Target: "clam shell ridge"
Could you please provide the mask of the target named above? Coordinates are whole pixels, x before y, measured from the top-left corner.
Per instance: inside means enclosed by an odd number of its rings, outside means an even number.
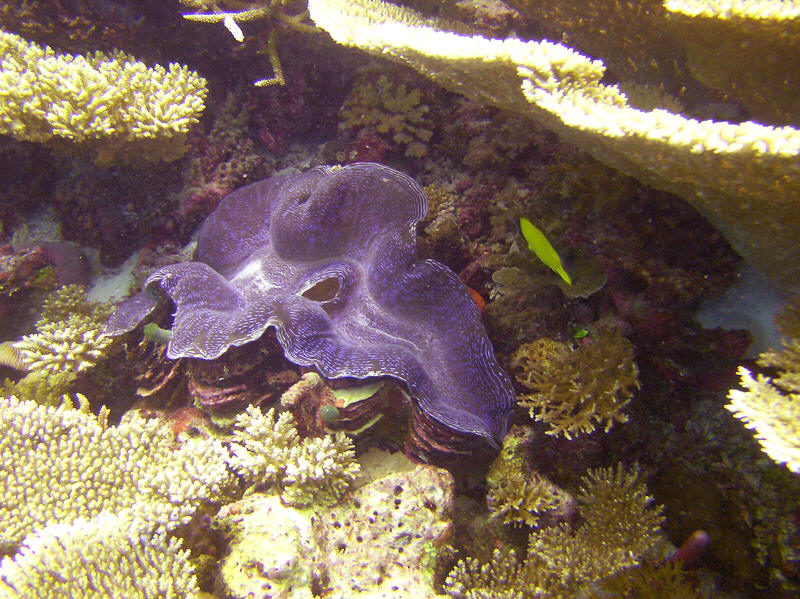
[[[176,306],[167,356],[215,359],[230,347],[256,340],[272,325],[288,359],[300,365],[315,366],[326,378],[391,376],[403,383],[423,413],[453,430],[480,435],[496,446],[505,434],[514,399],[512,383],[497,362],[474,302],[454,272],[440,262],[416,259],[415,225],[427,212],[427,200],[421,187],[407,175],[379,164],[358,163],[340,167],[320,166],[302,173],[275,176],[239,189],[224,198],[202,226],[193,260],[161,268],[148,277],[143,291],[122,303],[107,324],[107,333],[116,335],[132,330],[167,296]]]

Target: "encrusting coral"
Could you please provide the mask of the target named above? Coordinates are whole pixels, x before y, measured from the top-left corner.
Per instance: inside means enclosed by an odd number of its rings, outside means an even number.
[[[543,338],[519,347],[512,357],[511,366],[517,373],[517,381],[528,391],[518,398],[518,403],[530,410],[531,416],[550,425],[549,435],[563,435],[567,438],[593,432],[599,425],[606,433],[617,422],[627,422],[627,416],[621,411],[630,401],[634,391],[639,387],[637,367],[633,360],[633,345],[616,329],[601,328],[599,336],[584,340],[575,348],[568,343]]]
[[[291,413],[285,412],[276,417],[274,408],[264,413],[255,406],[250,406],[236,418],[236,442],[230,444],[232,455],[229,459],[230,466],[247,479],[261,485],[278,485],[284,504],[295,506],[306,506],[310,504],[331,505],[339,501],[350,488],[361,467],[354,458],[353,442],[342,432],[322,437],[300,439]]]
[[[160,65],[150,68],[122,52],[116,51],[108,55],[98,52],[84,56],[59,54],[49,47],[43,47],[8,32],[0,31],[0,99],[0,132],[21,140],[44,142],[67,140],[87,147],[99,164],[109,164],[130,155],[135,149],[135,155],[149,160],[175,160],[186,151],[186,135],[203,110],[207,91],[205,80],[184,66],[173,63],[166,68]]]
[[[412,463],[399,452],[392,455],[373,450],[364,455],[366,475],[360,477],[349,499],[334,507],[314,505],[301,509],[286,506],[276,494],[251,493],[239,502],[223,507],[213,522],[213,527],[226,538],[230,549],[223,558],[216,583],[219,596],[246,599],[258,588],[260,596],[306,599],[322,596],[326,597],[415,599],[435,596],[434,579],[440,546],[452,535],[453,522],[454,480],[446,470]]]
[[[759,374],[754,377],[751,371],[742,366],[738,371],[743,389],[731,389],[728,395],[730,403],[725,406],[750,429],[754,430],[764,452],[777,463],[785,464],[791,471],[800,473],[800,339],[793,339],[789,342],[785,342],[782,350],[762,353],[757,361],[758,365],[765,368],[776,368],[780,374],[774,378]]]
[[[440,30],[435,23],[412,10],[376,0],[308,0],[312,21],[330,33],[336,42],[408,64],[450,90],[478,101],[530,116],[601,161],[654,186],[681,195],[717,227],[739,253],[771,275],[781,285],[793,284],[794,265],[800,262],[800,242],[796,232],[800,226],[800,210],[795,199],[800,192],[799,166],[800,132],[796,128],[768,126],[753,122],[700,121],[661,109],[646,111],[635,109],[617,86],[602,83],[606,68],[600,60],[593,60],[563,45],[545,41],[497,40]]]
[[[405,156],[420,158],[426,155],[428,150],[427,143],[433,134],[428,121],[425,116],[429,109],[427,105],[421,103],[421,93],[419,89],[407,90],[406,85],[402,83],[396,85],[382,74],[374,84],[368,81],[355,86],[346,99],[340,113],[343,120],[339,124],[340,129],[360,131],[366,127],[373,127],[380,134],[391,134],[393,141],[405,147]]]
[[[453,598],[525,597],[554,598],[579,596],[595,583],[625,569],[639,564],[643,556],[656,545],[658,530],[663,520],[662,509],[653,505],[637,469],[618,467],[590,470],[582,480],[582,486],[576,498],[579,504],[578,511],[583,523],[575,529],[564,523],[532,532],[528,540],[527,557],[521,561],[512,549],[495,549],[492,560],[485,564],[471,558],[460,561],[448,576],[445,585],[447,593]]]

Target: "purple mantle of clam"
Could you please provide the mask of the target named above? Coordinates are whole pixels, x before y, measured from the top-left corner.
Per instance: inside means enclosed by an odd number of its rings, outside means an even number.
[[[496,360],[476,306],[465,286],[449,268],[434,260],[417,260],[415,236],[416,223],[427,214],[427,198],[417,182],[404,174],[379,164],[357,163],[342,167],[321,166],[299,174],[280,175],[246,186],[225,197],[202,226],[193,260],[159,269],[146,280],[145,290],[123,303],[109,321],[106,331],[114,336],[134,329],[156,307],[164,293],[174,302],[175,310],[167,357],[215,359],[232,346],[243,345],[260,337],[272,325],[288,359],[297,364],[316,367],[326,378],[388,376],[401,380],[424,413],[453,430],[480,435],[496,446],[504,437],[514,401],[513,385]]]

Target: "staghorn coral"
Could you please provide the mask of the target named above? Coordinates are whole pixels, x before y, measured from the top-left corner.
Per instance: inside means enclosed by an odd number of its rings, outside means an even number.
[[[577,435],[590,433],[600,426],[606,433],[615,422],[627,422],[627,416],[621,412],[630,400],[635,389],[639,388],[637,368],[633,360],[633,345],[616,329],[601,329],[599,336],[582,340],[576,348],[566,343],[543,338],[519,347],[512,357],[511,366],[519,371],[516,379],[528,392],[518,398],[518,403],[530,410],[531,416],[550,425],[549,435],[563,435],[569,439]]]
[[[7,552],[15,547],[29,534],[52,524],[69,524],[79,519],[91,519],[103,513],[114,513],[132,523],[146,522],[155,529],[170,530],[186,522],[204,504],[217,500],[232,482],[232,476],[224,464],[228,454],[219,442],[202,439],[183,439],[176,448],[174,434],[158,420],[146,420],[134,412],[117,426],[107,426],[104,413],[95,416],[88,412],[88,401],[79,396],[80,408],[76,409],[67,398],[60,407],[42,407],[33,402],[9,397],[0,401],[0,429],[5,431],[0,443],[0,551]]]
[[[425,116],[429,109],[427,105],[421,103],[422,94],[420,90],[415,88],[410,90],[402,83],[396,85],[382,74],[375,82],[365,81],[354,86],[344,103],[340,112],[342,119],[339,125],[339,129],[360,131],[366,128],[373,128],[378,134],[391,134],[391,139],[396,143],[405,147],[405,157],[423,158],[428,152],[427,143],[433,134],[429,120]]]
[[[577,497],[582,524],[574,530],[567,524],[561,524],[531,533],[528,540],[527,558],[521,562],[513,550],[495,551],[491,562],[484,564],[470,558],[460,561],[447,577],[444,587],[451,597],[477,599],[496,597],[520,598],[527,597],[554,598],[579,596],[595,583],[629,567],[639,564],[643,555],[654,547],[658,529],[663,519],[660,507],[654,507],[636,468],[628,469],[619,466],[591,470],[583,477],[580,492]]]
[[[755,378],[747,368],[741,367],[737,370],[741,378],[740,384],[744,389],[730,389],[728,396],[730,403],[725,406],[730,411],[750,429],[754,430],[764,452],[777,463],[784,464],[792,471],[800,473],[800,339],[793,339],[789,342],[784,342],[784,350],[766,352],[760,355],[757,364],[766,368],[776,368],[781,374],[773,378],[759,373]]]
[[[654,186],[681,195],[717,227],[740,254],[770,274],[779,284],[792,285],[795,265],[800,261],[800,210],[795,199],[800,192],[800,131],[794,128],[765,126],[755,122],[734,123],[697,120],[664,110],[635,110],[618,87],[601,83],[606,69],[600,60],[592,60],[563,45],[514,39],[494,40],[444,31],[412,10],[374,0],[309,0],[310,17],[339,43],[409,64],[441,85],[474,100],[526,114],[605,163]]]
[[[124,597],[128,599],[167,597],[174,599],[191,599],[199,596],[194,571],[188,560],[188,552],[182,550],[179,539],[167,537],[164,533],[138,529],[116,514],[104,512],[91,520],[78,520],[68,525],[56,524],[47,527],[27,539],[16,558],[5,557],[0,564],[0,593],[6,599],[34,597],[42,599],[58,599],[66,597],[81,597],[85,599],[106,599],[110,597]]]
[[[342,431],[325,437],[300,439],[295,428],[294,417],[286,411],[276,418],[274,408],[264,412],[252,405],[236,417],[236,441],[230,444],[232,455],[228,463],[236,472],[260,485],[278,485],[281,490],[281,497],[284,503],[294,506],[306,506],[312,504],[331,505],[339,501],[350,488],[360,468],[354,457],[353,443]]]
[[[205,80],[187,68],[174,63],[165,68],[159,65],[149,68],[122,52],[115,51],[108,55],[98,52],[84,56],[60,54],[10,33],[0,31],[0,49],[2,72],[0,76],[0,132],[21,140],[48,142],[68,140],[87,148],[98,163],[106,165],[131,155],[151,160],[174,160],[185,152],[186,134],[204,108],[204,99],[207,93]]]

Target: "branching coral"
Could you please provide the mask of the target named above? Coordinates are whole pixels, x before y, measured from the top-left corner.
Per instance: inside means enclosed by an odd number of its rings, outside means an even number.
[[[0,443],[0,548],[7,551],[20,543],[26,535],[53,524],[68,524],[80,519],[91,519],[103,513],[117,514],[131,522],[148,522],[155,528],[170,530],[187,521],[203,504],[217,500],[233,481],[225,465],[227,453],[219,442],[187,438],[176,447],[174,435],[158,421],[145,419],[135,413],[117,426],[106,426],[103,413],[99,418],[88,412],[88,402],[83,398],[79,410],[67,402],[57,408],[40,406],[31,401],[22,401],[10,396],[0,401],[0,429],[5,431]]]
[[[6,384],[5,391],[43,403],[56,404],[78,374],[94,366],[105,353],[113,339],[103,333],[103,326],[112,309],[107,305],[86,301],[84,289],[77,285],[68,285],[60,288],[45,300],[40,318],[36,325],[36,331],[11,344],[18,355],[21,365],[30,372],[27,376],[13,385]]]
[[[527,459],[527,453],[533,434],[533,430],[515,427],[509,433],[504,440],[501,452],[492,464],[487,474],[487,501],[493,518],[498,518],[508,524],[524,524],[530,526],[536,526],[543,515],[560,517],[566,515],[571,509],[574,503],[572,497],[543,476],[531,469]]]
[[[135,154],[150,160],[174,160],[185,152],[186,133],[202,112],[207,91],[205,80],[187,68],[174,63],[165,68],[161,66],[149,68],[122,52],[116,51],[109,55],[98,52],[85,56],[59,55],[51,48],[39,46],[10,33],[0,31],[0,54],[2,58],[0,77],[0,133],[11,135],[17,139],[44,142],[55,140],[68,140],[88,147],[99,164],[108,164],[121,158],[135,147]]]
[[[618,87],[604,84],[605,65],[560,44],[513,39],[495,40],[444,31],[414,11],[376,0],[309,0],[310,17],[339,43],[409,64],[441,85],[474,100],[528,115],[604,162],[647,183],[682,196],[722,231],[737,251],[786,285],[793,283],[794,267],[800,260],[800,242],[796,232],[800,226],[800,212],[796,198],[800,191],[800,174],[797,157],[800,152],[800,131],[791,127],[772,127],[753,122],[735,123],[697,120],[664,110],[643,111],[633,108]],[[645,28],[640,18],[635,25]]]
[[[660,507],[654,507],[637,470],[618,467],[592,470],[583,478],[583,485],[577,498],[583,523],[575,531],[566,523],[530,533],[527,557],[522,563],[512,551],[496,551],[490,564],[483,564],[473,559],[461,560],[448,577],[445,586],[450,597],[479,599],[491,597],[533,597],[550,598],[578,596],[596,582],[640,562],[642,555],[651,549],[656,541],[656,533],[663,519]]]
[[[264,51],[268,56],[274,73],[273,77],[261,79],[254,82],[255,86],[262,87],[274,85],[285,85],[284,75],[277,49],[277,38],[279,29],[276,25],[306,33],[319,33],[318,29],[303,22],[307,17],[306,11],[293,15],[284,12],[287,0],[244,1],[240,0],[179,0],[185,5],[195,10],[196,12],[184,14],[184,18],[192,21],[208,23],[222,23],[239,43],[244,41],[244,34],[239,26],[239,22],[247,22],[261,20],[270,20],[272,24]]]
[[[725,406],[750,429],[754,430],[763,449],[773,460],[786,466],[794,472],[800,472],[800,339],[792,339],[780,352],[772,351],[761,354],[757,363],[763,367],[777,368],[780,373],[777,377],[773,378],[758,374],[755,378],[747,368],[740,367],[738,372],[741,378],[741,384],[746,390],[731,389],[728,395],[730,403]]]
[[[131,599],[143,599],[155,597],[170,597],[174,599],[191,599],[199,596],[193,569],[188,560],[188,552],[182,550],[179,539],[167,537],[163,532],[129,530],[131,523],[108,511],[91,520],[80,520],[68,525],[51,525],[29,538],[15,558],[6,557],[0,564],[0,594],[7,599],[34,597],[45,599],[59,599],[65,597],[82,597],[88,599],[107,599],[111,597],[123,597]]]
[[[425,116],[429,109],[427,105],[421,103],[422,93],[418,88],[407,90],[406,85],[402,83],[396,85],[382,74],[374,84],[368,81],[355,86],[345,101],[341,111],[340,129],[359,131],[366,127],[374,128],[380,134],[391,134],[393,141],[406,147],[405,156],[420,158],[427,154],[427,144],[433,133],[429,128],[430,124]]]
[[[312,503],[333,504],[340,500],[351,486],[361,466],[355,461],[352,441],[342,432],[323,437],[300,439],[295,428],[293,416],[286,411],[276,418],[275,411],[271,409],[265,413],[255,406],[251,406],[236,418],[236,440],[230,447],[233,454],[229,461],[230,466],[247,479],[261,485],[277,484],[281,489],[282,500],[288,505],[305,506]]]
[[[621,411],[630,400],[634,391],[638,386],[638,371],[633,359],[633,346],[618,329],[601,331],[598,337],[583,342],[573,349],[569,344],[544,338],[521,346],[512,357],[511,367],[518,370],[517,381],[529,391],[518,399],[519,404],[529,409],[534,419],[548,423],[551,427],[547,434],[557,435],[562,434],[567,438],[592,432],[598,425],[607,432],[615,422],[627,422],[627,417]]]

